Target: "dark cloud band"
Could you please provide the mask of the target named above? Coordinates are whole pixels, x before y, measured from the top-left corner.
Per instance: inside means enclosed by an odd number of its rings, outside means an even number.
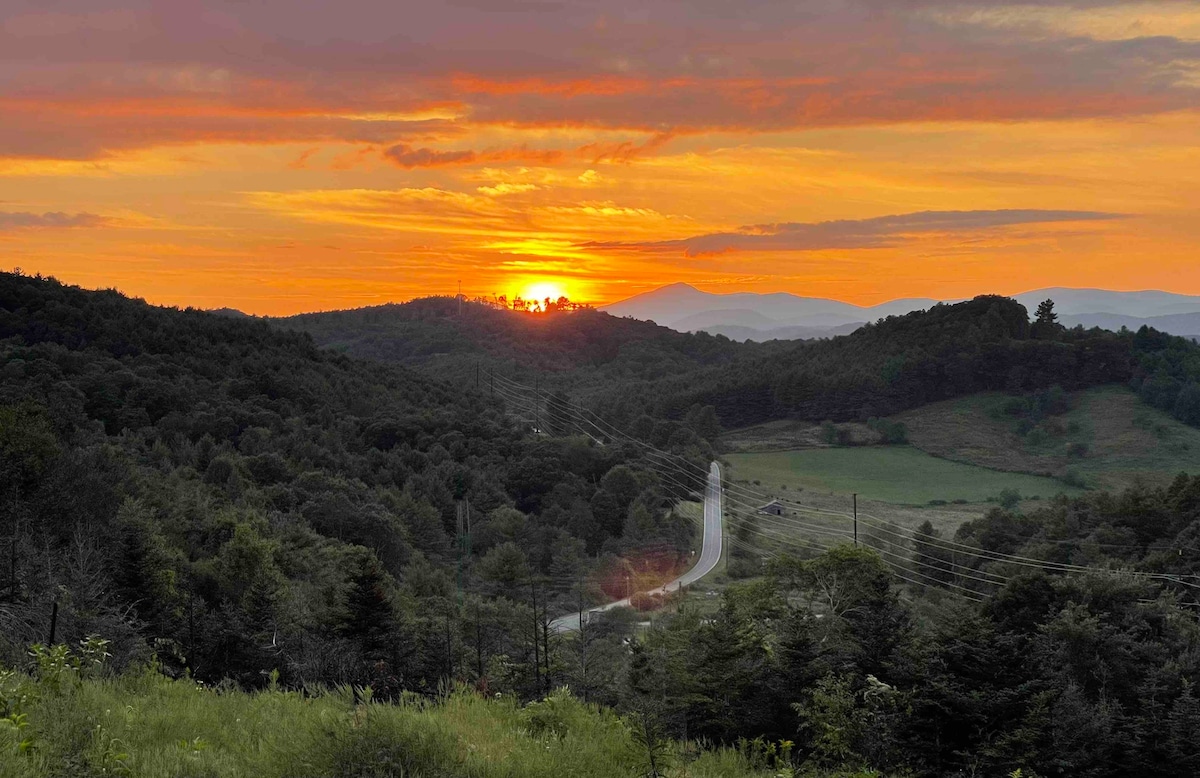
[[[972,232],[1017,225],[1063,222],[1098,221],[1124,218],[1123,214],[1089,211],[1022,209],[1001,210],[949,211],[928,211],[858,220],[844,220],[810,223],[783,223],[746,226],[735,232],[706,234],[679,240],[642,243],[595,242],[586,244],[586,248],[672,252],[683,251],[688,257],[736,251],[801,251],[882,248],[894,245],[907,236],[957,232]]]

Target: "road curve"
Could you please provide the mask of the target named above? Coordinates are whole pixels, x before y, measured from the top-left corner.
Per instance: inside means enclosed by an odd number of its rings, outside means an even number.
[[[704,525],[701,554],[695,565],[679,577],[658,588],[647,590],[647,594],[658,595],[677,590],[699,580],[711,572],[717,565],[722,555],[723,523],[723,493],[719,463],[712,462],[709,472],[704,503]],[[550,623],[550,628],[557,633],[581,631],[580,613],[575,612],[557,618]],[[630,606],[630,599],[626,598],[601,606],[597,606],[584,611],[585,615],[603,612],[615,608]]]

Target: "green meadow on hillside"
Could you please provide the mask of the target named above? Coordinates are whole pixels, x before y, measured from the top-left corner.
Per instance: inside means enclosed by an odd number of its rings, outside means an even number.
[[[757,481],[774,487],[786,485],[790,491],[815,490],[847,494],[856,492],[865,499],[906,505],[925,505],[932,501],[981,503],[998,499],[1004,490],[1015,490],[1025,497],[1050,497],[1060,493],[1076,494],[1081,491],[1052,478],[999,471],[939,458],[911,446],[819,448],[788,451],[729,454],[727,459],[732,467],[730,477],[740,481]]]
[[[1012,397],[1001,393],[985,393],[925,406],[894,417],[906,425],[911,445],[939,457],[998,470],[1051,475],[1059,478],[1075,473],[1091,488],[1121,489],[1139,480],[1164,484],[1180,472],[1200,473],[1200,432],[1143,403],[1134,392],[1124,387],[1109,385],[1069,394],[1069,409],[1031,426],[1005,409]]]

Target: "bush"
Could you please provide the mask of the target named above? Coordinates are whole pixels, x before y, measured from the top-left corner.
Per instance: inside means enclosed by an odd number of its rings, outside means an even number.
[[[1069,458],[1078,459],[1086,457],[1089,451],[1089,447],[1087,443],[1083,442],[1073,442],[1066,445],[1066,453]]]
[[[1027,402],[1024,398],[1013,397],[1008,399],[1002,404],[1001,409],[1004,414],[1015,417],[1023,416],[1029,411],[1029,406]]]
[[[1016,489],[1012,488],[1001,490],[998,500],[1002,507],[1010,511],[1016,508],[1022,499],[1020,492]]]
[[[529,734],[535,736],[550,736],[560,739],[572,732],[586,731],[588,723],[588,712],[585,705],[573,697],[568,688],[558,688],[541,701],[528,704],[520,713],[520,718]]]
[[[902,444],[907,442],[907,427],[901,422],[872,416],[867,423],[868,427],[880,435],[882,444]]]
[[[1086,488],[1086,482],[1078,472],[1074,470],[1068,470],[1060,479],[1065,485],[1078,488]]]
[[[726,570],[729,578],[735,580],[742,580],[754,577],[762,573],[761,564],[758,560],[741,557],[733,557],[728,560]]]

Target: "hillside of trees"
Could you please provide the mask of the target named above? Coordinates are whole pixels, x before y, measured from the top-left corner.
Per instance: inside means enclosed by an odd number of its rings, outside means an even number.
[[[1020,395],[1057,386],[1069,390],[1119,382],[1133,387],[1145,401],[1192,425],[1200,425],[1200,346],[1191,341],[1144,328],[1137,332],[1067,329],[1051,321],[1030,323],[1025,307],[1007,297],[985,296],[961,303],[941,306],[868,324],[851,334],[827,340],[774,345],[769,354],[746,351],[730,364],[702,368],[686,375],[628,385],[608,396],[601,407],[608,417],[625,424],[643,414],[680,419],[693,405],[713,406],[724,427],[733,428],[780,418],[845,421],[884,417],[932,402],[985,391],[1002,391]]]
[[[648,322],[616,317],[588,308],[534,314],[504,309],[447,297],[430,297],[405,303],[326,313],[305,314],[273,321],[276,325],[309,333],[318,345],[359,357],[425,368],[444,377],[473,381],[478,367],[485,374],[492,369],[514,378],[529,377],[537,370],[564,385],[628,379],[656,379],[727,362],[755,347],[702,333],[688,335]]]
[[[429,298],[398,305],[291,317],[274,323],[310,333],[318,345],[363,358],[401,363],[466,384],[486,384],[490,370],[530,386],[537,382],[580,398],[625,430],[642,417],[682,420],[695,407],[712,406],[726,429],[777,419],[860,421],[887,416],[929,403],[983,391],[1024,394],[1057,386],[1069,390],[1114,383],[1129,384],[1148,403],[1193,426],[1200,426],[1200,345],[1144,327],[1137,332],[1062,327],[1056,323],[1052,303],[1032,323],[1025,307],[1008,297],[984,296],[968,301],[881,320],[844,336],[824,340],[741,343],[703,333],[683,334],[646,322],[617,318],[591,309],[534,316],[465,302],[461,310],[454,298]]]
[[[286,682],[373,682],[378,690],[431,690],[449,676],[530,695],[550,683],[549,635],[532,627],[585,601],[611,599],[636,576],[664,574],[682,562],[695,543],[695,526],[672,509],[684,486],[662,483],[628,448],[534,435],[510,421],[500,400],[393,365],[356,360],[316,346],[310,337],[256,320],[153,307],[112,292],[88,292],[47,279],[0,273],[0,662],[18,662],[28,644],[44,640],[57,602],[57,637],[72,643],[94,632],[110,638],[118,666],[156,655],[168,670],[213,682],[228,678],[254,686],[276,669]],[[691,434],[678,436],[706,463],[708,443]],[[625,560],[640,552],[644,570]]]

